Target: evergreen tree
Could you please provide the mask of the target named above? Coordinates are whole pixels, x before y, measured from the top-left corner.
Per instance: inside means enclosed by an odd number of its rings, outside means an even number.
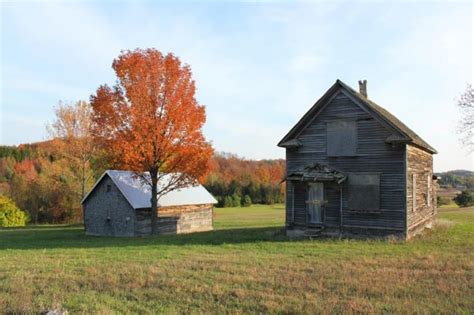
[[[245,195],[242,201],[242,207],[247,207],[251,206],[252,202],[252,201],[249,195]]]
[[[240,207],[241,205],[241,197],[236,193],[235,192],[232,196],[232,206],[235,207]]]
[[[474,196],[470,193],[467,191],[462,191],[461,194],[458,195],[453,199],[458,206],[463,207],[468,207],[474,205]]]
[[[225,196],[224,198],[223,205],[225,208],[230,207],[234,206],[233,205],[233,200],[231,196]]]

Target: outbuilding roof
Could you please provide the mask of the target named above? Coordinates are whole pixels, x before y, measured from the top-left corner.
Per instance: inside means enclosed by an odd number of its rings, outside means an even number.
[[[88,194],[82,199],[81,204],[85,202],[90,195],[96,188],[105,176],[109,176],[111,179],[134,209],[147,208],[151,208],[151,187],[133,172],[129,171],[111,170],[106,170]],[[196,185],[174,190],[160,197],[158,201],[158,207],[203,204],[213,204],[217,203],[216,199],[200,184],[196,182]],[[167,174],[158,185],[163,187],[171,178],[172,174]]]

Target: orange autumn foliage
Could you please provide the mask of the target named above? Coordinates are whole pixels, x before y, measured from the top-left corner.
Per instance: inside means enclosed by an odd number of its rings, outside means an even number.
[[[202,127],[206,120],[205,108],[196,101],[195,94],[195,86],[190,68],[171,53],[164,55],[156,49],[139,49],[132,51],[125,51],[114,61],[112,66],[117,76],[117,83],[112,87],[101,85],[90,99],[93,110],[93,135],[96,141],[110,152],[114,163],[121,168],[135,171],[138,175],[147,170],[151,176],[148,181],[152,188],[152,196],[157,195],[159,197],[170,191],[195,183],[195,179],[204,179],[208,171],[213,150],[202,134]],[[157,183],[167,173],[173,174],[167,185],[157,187]]]
[[[35,161],[34,161],[30,159],[29,159],[19,162],[13,166],[16,173],[21,174],[25,177],[25,179],[29,182],[33,181],[37,176],[38,175],[36,169]]]
[[[208,183],[213,178],[218,178],[224,182],[227,185],[234,180],[244,186],[251,182],[259,184],[266,184],[275,186],[281,183],[285,174],[285,161],[281,159],[271,160],[249,160],[238,156],[234,154],[221,152],[214,155],[214,156],[211,162],[211,168],[207,179]]]

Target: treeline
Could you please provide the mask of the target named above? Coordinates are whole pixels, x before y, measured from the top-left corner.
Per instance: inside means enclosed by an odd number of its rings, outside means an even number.
[[[69,159],[64,158],[53,140],[29,145],[11,146],[0,146],[0,194],[10,197],[20,209],[28,212],[31,223],[54,223],[77,222],[81,221],[82,215],[80,203],[81,197],[81,184],[78,178],[82,175],[79,167]],[[87,171],[89,177],[86,187],[90,188],[96,178],[89,167]]]
[[[27,158],[31,158],[36,156],[37,148],[37,146],[42,144],[23,144],[25,145],[15,146],[0,146],[0,158],[5,158],[9,157],[13,159],[18,162],[20,162]]]
[[[466,170],[455,170],[441,173],[436,173],[436,175],[441,178],[438,180],[438,184],[442,187],[447,188],[456,188],[462,190],[474,191],[474,172]]]
[[[215,155],[212,161],[211,170],[204,185],[218,200],[217,207],[230,207],[249,206],[253,203],[258,204],[271,204],[284,202],[284,186],[281,182],[283,178],[285,170],[285,161],[281,159],[279,160],[265,160],[257,161],[244,159],[232,154],[224,153],[220,153]]]
[[[63,223],[80,222],[82,218],[81,200],[82,170],[80,163],[65,155],[66,149],[55,141],[47,141],[38,143],[18,146],[0,146],[0,194],[10,197],[21,210],[27,211],[32,223]],[[216,198],[219,202],[218,207],[248,206],[254,203],[271,204],[284,201],[284,187],[280,184],[284,171],[284,160],[271,160],[255,161],[243,159],[231,154],[220,153],[215,155],[211,162],[211,170],[203,184]],[[109,163],[105,154],[97,151],[85,167],[85,190],[89,191],[104,170],[114,167]]]

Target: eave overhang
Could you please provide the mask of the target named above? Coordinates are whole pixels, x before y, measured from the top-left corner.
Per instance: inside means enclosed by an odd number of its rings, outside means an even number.
[[[300,140],[296,139],[292,139],[278,144],[278,146],[286,148],[297,148],[301,146],[302,146],[302,142]]]

